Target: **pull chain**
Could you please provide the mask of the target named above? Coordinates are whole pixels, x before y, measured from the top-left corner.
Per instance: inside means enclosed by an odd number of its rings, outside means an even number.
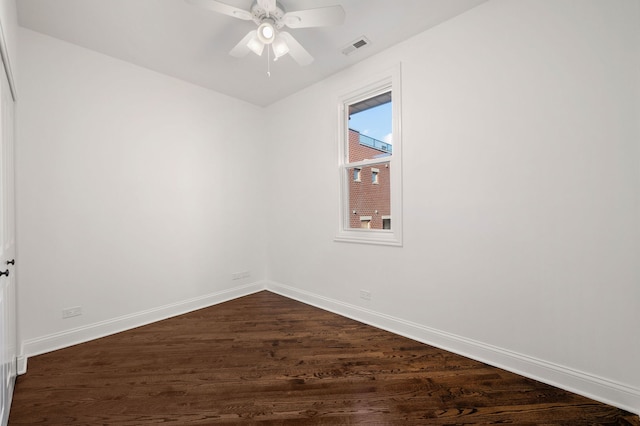
[[[266,46],[267,50],[267,75],[270,79],[271,76],[270,69],[270,50],[269,45]]]

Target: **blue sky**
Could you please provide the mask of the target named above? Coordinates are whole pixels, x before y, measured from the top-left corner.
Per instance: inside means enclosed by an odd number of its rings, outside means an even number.
[[[350,128],[375,139],[389,143],[392,143],[392,102],[387,103],[352,115],[349,124]]]

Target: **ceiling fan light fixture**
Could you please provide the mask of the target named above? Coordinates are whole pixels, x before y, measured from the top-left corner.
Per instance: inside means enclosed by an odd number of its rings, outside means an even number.
[[[280,37],[276,36],[272,44],[272,48],[274,53],[275,59],[273,60],[275,60],[289,52],[289,47],[285,41]]]
[[[257,34],[258,38],[261,42],[265,44],[269,44],[273,43],[276,34],[274,26],[269,22],[264,22],[258,27]]]
[[[259,40],[259,36],[256,35],[249,40],[247,44],[247,47],[258,56],[261,56],[265,46],[265,44]]]

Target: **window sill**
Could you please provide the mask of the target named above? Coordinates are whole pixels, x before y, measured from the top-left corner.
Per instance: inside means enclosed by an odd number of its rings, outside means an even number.
[[[338,234],[334,239],[335,242],[355,243],[364,244],[382,245],[391,246],[402,247],[402,241],[397,237],[393,231],[383,230],[366,230],[352,229],[354,230],[343,231]]]

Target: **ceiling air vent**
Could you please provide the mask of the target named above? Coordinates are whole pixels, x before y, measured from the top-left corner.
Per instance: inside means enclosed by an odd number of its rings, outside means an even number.
[[[355,52],[355,51],[364,47],[370,44],[370,42],[366,37],[362,36],[349,44],[344,48],[343,47],[342,53],[346,55],[350,55]]]

